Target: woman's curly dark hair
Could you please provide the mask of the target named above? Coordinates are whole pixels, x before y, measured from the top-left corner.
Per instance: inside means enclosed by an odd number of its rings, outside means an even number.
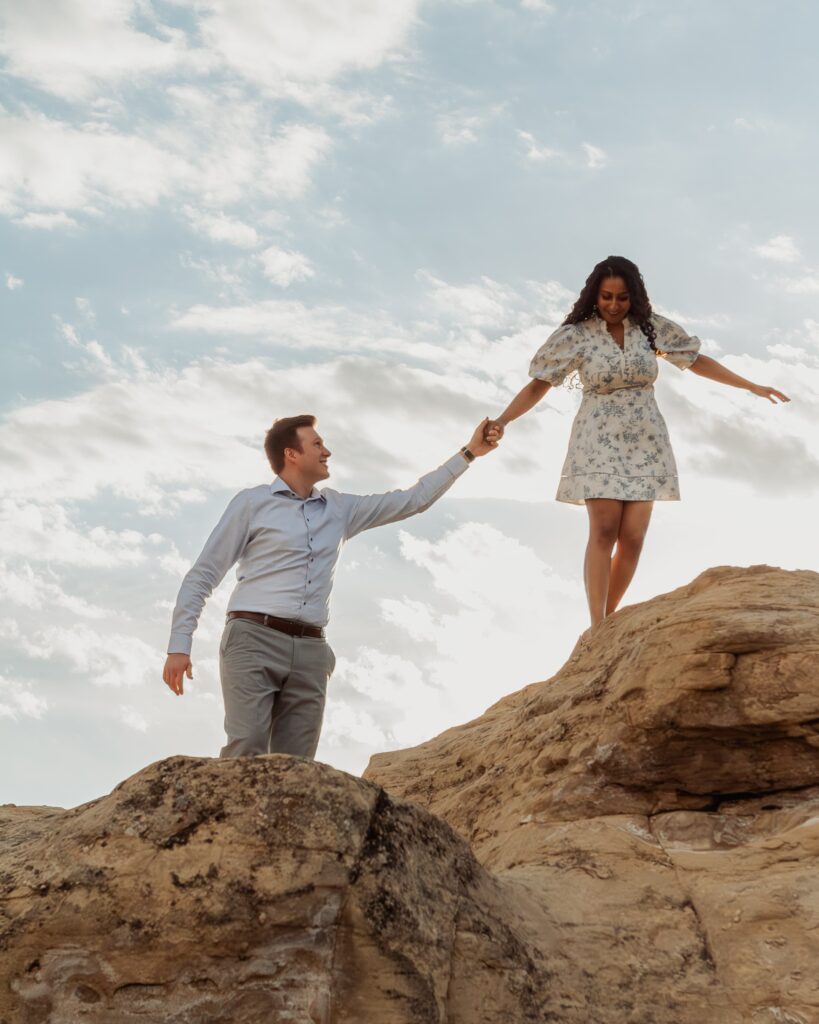
[[[596,315],[596,301],[602,281],[609,277],[621,277],[624,281],[629,294],[630,302],[629,317],[635,321],[648,340],[652,349],[656,352],[656,331],[651,321],[652,309],[642,276],[636,264],[622,256],[610,256],[595,266],[588,278],[572,310],[564,321],[564,325],[580,323]]]

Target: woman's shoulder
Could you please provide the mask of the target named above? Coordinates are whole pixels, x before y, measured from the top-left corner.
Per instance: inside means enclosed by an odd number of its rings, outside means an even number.
[[[583,321],[576,323],[562,324],[553,331],[547,339],[547,343],[553,343],[557,342],[564,343],[582,339],[588,332],[588,326],[589,321]]]
[[[682,329],[675,321],[668,317],[652,311],[650,319],[651,322],[657,332],[680,332]]]

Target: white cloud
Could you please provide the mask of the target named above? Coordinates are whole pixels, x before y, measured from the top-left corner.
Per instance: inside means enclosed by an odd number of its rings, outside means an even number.
[[[339,657],[334,676],[326,717],[327,729],[322,741],[331,744],[350,739],[377,748],[409,745],[424,736],[424,731],[440,702],[440,694],[426,681],[424,670],[405,657],[368,647],[358,649],[355,659]]]
[[[197,271],[210,280],[224,287],[226,292],[241,291],[243,282],[241,274],[237,270],[224,264],[205,259],[198,259],[188,252],[180,253],[180,265],[186,268]]]
[[[88,124],[78,127],[40,115],[18,117],[8,116],[0,118],[0,137],[5,152],[0,164],[0,208],[17,214],[19,206],[30,205],[36,208],[95,211],[99,205],[140,206],[154,204],[174,190],[182,179],[190,180],[195,173],[185,159],[168,152],[147,139],[120,133],[104,125]]]
[[[0,719],[5,718],[18,719],[21,715],[30,718],[41,719],[48,708],[47,699],[41,697],[28,688],[17,682],[0,675]]]
[[[186,205],[182,210],[195,230],[218,242],[225,242],[240,248],[253,249],[259,245],[259,237],[257,231],[251,226],[236,218],[231,217],[221,212],[213,213]]]
[[[508,690],[542,676],[549,667],[556,668],[561,652],[551,654],[543,649],[544,609],[549,609],[548,634],[571,639],[581,631],[585,614],[584,599],[576,581],[563,580],[528,547],[487,523],[463,523],[437,540],[425,540],[403,530],[400,536],[403,557],[426,572],[433,587],[426,601],[383,599],[380,604],[384,620],[403,629],[415,644],[430,643],[435,651],[424,656],[425,675],[435,695],[434,703],[423,701],[430,716],[445,715],[455,696],[449,692],[454,684],[461,713],[477,714]],[[429,730],[429,723],[420,716],[413,718],[415,734],[400,739],[415,743]],[[402,720],[409,709],[400,708]]]
[[[142,733],[146,733],[148,729],[149,723],[146,717],[137,709],[130,705],[119,705],[119,719],[123,724],[137,732]]]
[[[171,322],[173,328],[228,336],[266,337],[277,345],[298,348],[325,348],[338,351],[362,350],[397,351],[417,351],[420,356],[427,354],[431,359],[440,351],[432,345],[415,347],[406,329],[395,324],[383,314],[361,315],[340,306],[324,306],[310,307],[301,302],[281,299],[261,301],[243,305],[224,306],[196,305],[174,316]]]
[[[781,234],[772,237],[765,243],[753,247],[753,251],[758,255],[766,259],[778,262],[793,263],[800,259],[801,254],[792,237]]]
[[[525,131],[519,130],[517,134],[527,147],[527,157],[530,161],[537,162],[549,161],[561,156],[560,151],[540,145],[533,134]]]
[[[81,617],[92,619],[101,619],[107,614],[106,610],[66,591],[59,577],[50,568],[43,572],[36,571],[30,564],[23,564],[17,568],[0,560],[0,600],[8,601],[13,607],[39,610],[46,608],[51,613],[57,608],[61,608]]]
[[[86,321],[93,322],[96,318],[96,313],[90,300],[85,297],[79,296],[75,298],[75,305],[78,311]]]
[[[582,147],[586,160],[587,166],[593,169],[603,168],[608,162],[608,157],[604,150],[596,146],[583,142]]]
[[[13,222],[20,226],[37,229],[50,230],[60,228],[73,229],[79,226],[77,221],[62,211],[47,213],[36,212],[32,211],[20,216],[13,218]]]
[[[112,208],[153,206],[168,198],[200,199],[208,207],[276,196],[295,199],[309,187],[312,171],[331,146],[330,136],[324,128],[292,122],[271,134],[261,104],[239,103],[227,107],[220,120],[217,95],[200,104],[200,118],[186,116],[182,108],[175,119],[154,126],[144,135],[126,133],[106,124],[88,123],[77,126],[40,115],[0,116],[0,209],[25,226],[53,227],[65,225],[66,210],[97,216]],[[248,245],[252,228],[217,214],[200,214],[197,223],[203,230],[220,232],[222,239]],[[176,90],[172,97],[179,103],[200,97],[196,90]]]
[[[475,327],[496,327],[510,324],[511,310],[517,303],[518,298],[514,292],[488,277],[482,277],[479,283],[456,286],[435,277],[426,270],[416,272],[416,279],[429,289],[428,293],[438,314]]]
[[[787,293],[795,295],[812,295],[819,294],[819,271],[810,271],[808,273],[789,278],[779,278],[776,285],[781,288]]]
[[[440,138],[447,145],[462,145],[476,142],[478,138],[478,133],[485,122],[485,118],[477,115],[468,115],[461,112],[453,112],[439,115],[436,121],[436,127]]]
[[[544,0],[521,0],[521,7],[524,9],[532,10],[550,14],[554,13],[557,9],[555,4],[547,2]]]
[[[776,344],[766,345],[766,349],[768,353],[778,359],[794,361],[805,361],[811,358],[808,352],[803,348],[798,347],[785,343],[774,343]]]
[[[6,3],[0,10],[0,51],[7,59],[6,72],[25,79],[43,89],[70,100],[87,99],[102,82],[132,81],[142,75],[164,72],[178,65],[185,53],[184,33],[154,22],[152,35],[138,30],[132,24],[137,15],[154,15],[150,5],[133,0],[106,0],[102,4],[89,0],[26,0],[26,3]]]
[[[8,496],[0,498],[0,553],[8,558],[15,557],[25,558],[32,561],[90,568],[107,568],[138,565],[145,562],[150,548],[158,542],[155,535],[151,537],[134,530],[113,530],[100,526],[91,527],[73,522],[67,508],[52,499],[39,502],[23,497],[16,498]],[[20,481],[25,479],[25,469],[20,467]],[[6,476],[5,487],[8,491],[10,482],[10,474]],[[63,473],[71,473],[70,465]]]
[[[68,625],[48,625],[38,629],[21,631],[14,619],[0,620],[0,634],[6,641],[31,658],[52,662],[59,661],[65,662],[73,673],[82,675],[89,682],[95,685],[115,688],[140,686],[156,680],[161,671],[161,659],[157,651],[137,636],[110,631],[100,632],[83,623]]]
[[[794,400],[789,404],[776,407],[742,390],[724,387],[689,374],[662,374],[658,400],[668,422],[681,470],[690,477],[739,483],[759,496],[770,494],[789,495],[791,500],[814,493],[819,485],[819,461],[815,454],[815,409],[819,393],[819,370],[802,364],[795,374],[791,360],[760,359],[744,355],[722,358],[723,364],[747,379],[782,390]]]
[[[732,318],[726,314],[719,313],[715,314],[691,314],[668,309],[656,303],[653,308],[657,312],[683,326],[695,329],[710,328],[724,329],[731,326]]]
[[[150,0],[110,0],[101,6],[89,0],[31,0],[27,4],[5,5],[0,11],[0,53],[6,56],[7,72],[70,101],[88,101],[94,114],[107,118],[120,116],[126,107],[109,90],[154,82],[158,76],[221,76],[259,88],[267,95],[318,106],[348,123],[363,124],[382,114],[390,98],[335,88],[332,80],[350,70],[374,68],[402,51],[416,17],[418,0],[394,0],[389,5],[377,0],[313,0],[309,4],[275,0],[262,4],[252,0],[201,0],[190,7],[193,34],[200,43],[195,46],[183,30],[164,24]]]
[[[314,276],[314,270],[308,258],[301,253],[272,246],[263,251],[260,255],[265,277],[272,282],[282,287],[287,287],[292,283],[306,280]]]
[[[5,276],[6,286],[9,290],[16,290],[22,288],[24,280],[7,271]]]
[[[238,73],[269,89],[284,91],[288,83],[329,81],[346,70],[374,68],[403,44],[416,16],[418,0],[392,0],[387,5],[380,0],[313,0],[309,3],[294,4],[288,0],[270,0],[262,4],[248,0],[201,0],[200,32],[208,48]]]
[[[312,169],[330,148],[330,136],[321,128],[294,123],[283,126],[278,137],[269,141],[262,150],[261,182],[267,194],[295,197],[303,193],[309,180]]]

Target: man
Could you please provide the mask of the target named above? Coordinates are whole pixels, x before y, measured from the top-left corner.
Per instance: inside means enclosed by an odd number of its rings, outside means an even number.
[[[328,478],[330,453],[315,428],[315,416],[305,415],[276,420],[265,437],[265,451],[277,478],[271,483],[240,491],[231,501],[193,567],[184,578],[175,607],[163,679],[174,693],[182,696],[184,675],[192,679],[191,640],[205,601],[237,560],[237,584],[229,600],[227,621],[220,645],[220,674],[225,706],[226,745],[221,749],[221,757],[250,756],[276,752],[313,758],[317,749],[328,682],[336,660],[324,637],[335,566],[345,542],[360,532],[423,512],[442,496],[473,460],[496,448],[500,431],[484,419],[464,448],[409,489],[373,495],[351,495],[330,489],[316,490],[315,483]]]

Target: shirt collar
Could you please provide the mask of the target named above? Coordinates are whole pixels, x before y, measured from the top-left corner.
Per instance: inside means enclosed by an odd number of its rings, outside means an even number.
[[[326,500],[323,492],[318,491],[314,486],[306,499],[302,499],[300,495],[297,495],[281,477],[276,476],[270,488],[271,494],[282,493],[289,495],[300,500],[312,500],[321,499]]]

